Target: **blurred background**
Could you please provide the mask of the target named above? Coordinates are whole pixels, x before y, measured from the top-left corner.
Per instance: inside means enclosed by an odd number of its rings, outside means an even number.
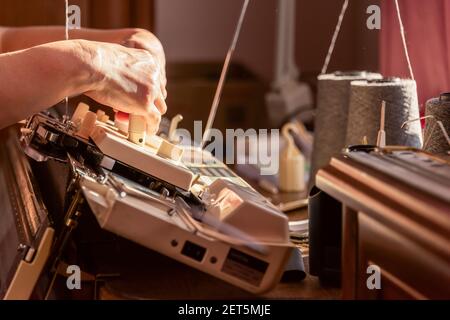
[[[231,40],[243,0],[70,0],[69,4],[78,5],[81,9],[81,23],[82,27],[105,28],[139,27],[153,31],[161,40],[166,50],[168,65],[169,117],[181,112],[185,118],[182,126],[191,130],[194,120],[206,120],[224,59]],[[275,122],[272,114],[268,114],[265,98],[267,93],[278,89],[273,87],[277,45],[277,16],[279,8],[279,0],[251,1],[215,124],[216,128],[257,128],[280,127],[280,120],[290,116],[294,110],[282,111]],[[407,68],[401,43],[393,1],[365,0],[351,0],[349,5],[328,70],[358,70],[377,71],[386,76],[408,76]],[[422,107],[426,100],[446,90],[450,85],[448,36],[450,28],[447,23],[450,6],[447,0],[427,0],[427,6],[420,7],[420,0],[399,1],[403,17],[409,49],[418,87],[419,101]],[[309,85],[312,93],[311,106],[313,110],[317,78],[325,58],[343,1],[315,0],[296,0],[294,27],[294,59],[299,71],[298,81]],[[0,25],[9,26],[44,25],[64,25],[64,0],[0,0]],[[369,15],[366,11],[369,5],[381,5],[382,30],[366,28],[366,21]],[[312,117],[307,117],[304,122],[308,128],[312,127]]]
[[[139,27],[153,31],[164,45],[167,57],[169,117],[179,113],[184,115],[183,127],[192,129],[194,119],[206,121],[223,62],[232,37],[242,4],[241,0],[70,0],[68,4],[77,4],[81,9],[81,27],[106,28]],[[275,69],[278,0],[251,1],[217,116],[215,126],[220,129],[229,128],[267,128],[281,125],[267,118],[265,95],[271,90]],[[300,71],[299,81],[308,83],[314,93],[316,82],[316,77],[322,66],[342,3],[338,1],[318,0],[297,0],[296,4],[295,41],[295,61]],[[367,6],[379,1],[358,0],[349,5],[329,70],[378,70],[378,30],[368,30],[365,26]],[[64,0],[0,0],[0,25],[9,26],[48,25],[64,25]]]

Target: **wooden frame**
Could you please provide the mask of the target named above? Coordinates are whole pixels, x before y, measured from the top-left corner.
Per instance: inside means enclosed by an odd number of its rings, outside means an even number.
[[[345,157],[333,158],[328,166],[318,172],[316,179],[317,187],[343,203],[343,234],[342,271],[343,299],[450,299],[450,224],[448,204],[437,198],[433,197]],[[369,290],[366,285],[368,275],[366,271],[369,264],[375,264],[381,268],[382,290]]]

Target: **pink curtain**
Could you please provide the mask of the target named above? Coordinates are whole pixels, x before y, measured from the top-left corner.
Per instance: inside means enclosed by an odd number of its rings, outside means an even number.
[[[406,34],[406,39],[412,66],[418,88],[419,102],[421,106],[421,113],[423,113],[424,104],[429,98],[437,96],[441,93],[450,91],[450,0],[399,0],[399,5]],[[380,39],[380,70],[386,76],[394,76],[409,77],[409,73],[401,39],[394,0],[381,0],[381,11],[382,21]]]

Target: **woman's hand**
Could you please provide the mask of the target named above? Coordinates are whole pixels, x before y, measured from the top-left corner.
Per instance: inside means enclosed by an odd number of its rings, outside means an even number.
[[[126,47],[146,50],[151,54],[158,60],[160,67],[161,92],[162,92],[165,100],[167,97],[167,92],[166,87],[167,83],[166,74],[166,62],[164,50],[162,45],[159,40],[155,35],[148,31],[144,29],[133,29],[130,34],[126,36],[122,43]]]
[[[163,73],[160,61],[160,57],[144,49],[127,48],[121,45],[86,41],[80,40],[79,42],[89,54],[91,58],[87,60],[90,66],[93,82],[92,89],[84,93],[88,96],[101,103],[123,112],[140,114],[146,117],[147,121],[147,130],[149,134],[155,134],[158,129],[162,114],[166,113],[167,107],[165,101],[165,94],[163,91],[165,80],[161,79]]]
[[[61,41],[64,29],[60,27],[31,27],[27,28],[6,28],[0,30],[1,49],[8,54],[0,54],[0,103],[2,111],[0,118],[0,128],[9,125],[55,104],[67,96],[86,94],[101,103],[123,112],[140,114],[146,116],[149,134],[157,132],[161,117],[166,111],[166,84],[164,51],[158,39],[150,32],[140,29],[98,30],[91,29],[71,30],[69,41]]]

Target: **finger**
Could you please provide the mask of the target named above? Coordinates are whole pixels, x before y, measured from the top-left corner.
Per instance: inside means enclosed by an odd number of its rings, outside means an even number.
[[[164,84],[161,84],[161,90],[164,100],[168,99],[167,98],[167,94],[168,96],[167,90]]]
[[[166,73],[164,69],[162,69],[160,73],[160,81],[163,87],[166,87],[167,85],[167,80]]]
[[[162,92],[161,94],[155,101],[155,105],[158,110],[159,111],[161,115],[166,113],[167,111],[167,105],[164,98]]]
[[[136,46],[136,42],[132,40],[128,39],[124,41],[121,44],[126,47],[131,48],[137,48]]]
[[[152,136],[156,135],[159,129],[159,123],[157,124],[147,124],[147,135]]]
[[[147,117],[147,134],[150,135],[155,135],[158,131],[161,120],[161,115],[157,111],[155,112],[150,113],[152,114],[147,114],[146,119]]]

